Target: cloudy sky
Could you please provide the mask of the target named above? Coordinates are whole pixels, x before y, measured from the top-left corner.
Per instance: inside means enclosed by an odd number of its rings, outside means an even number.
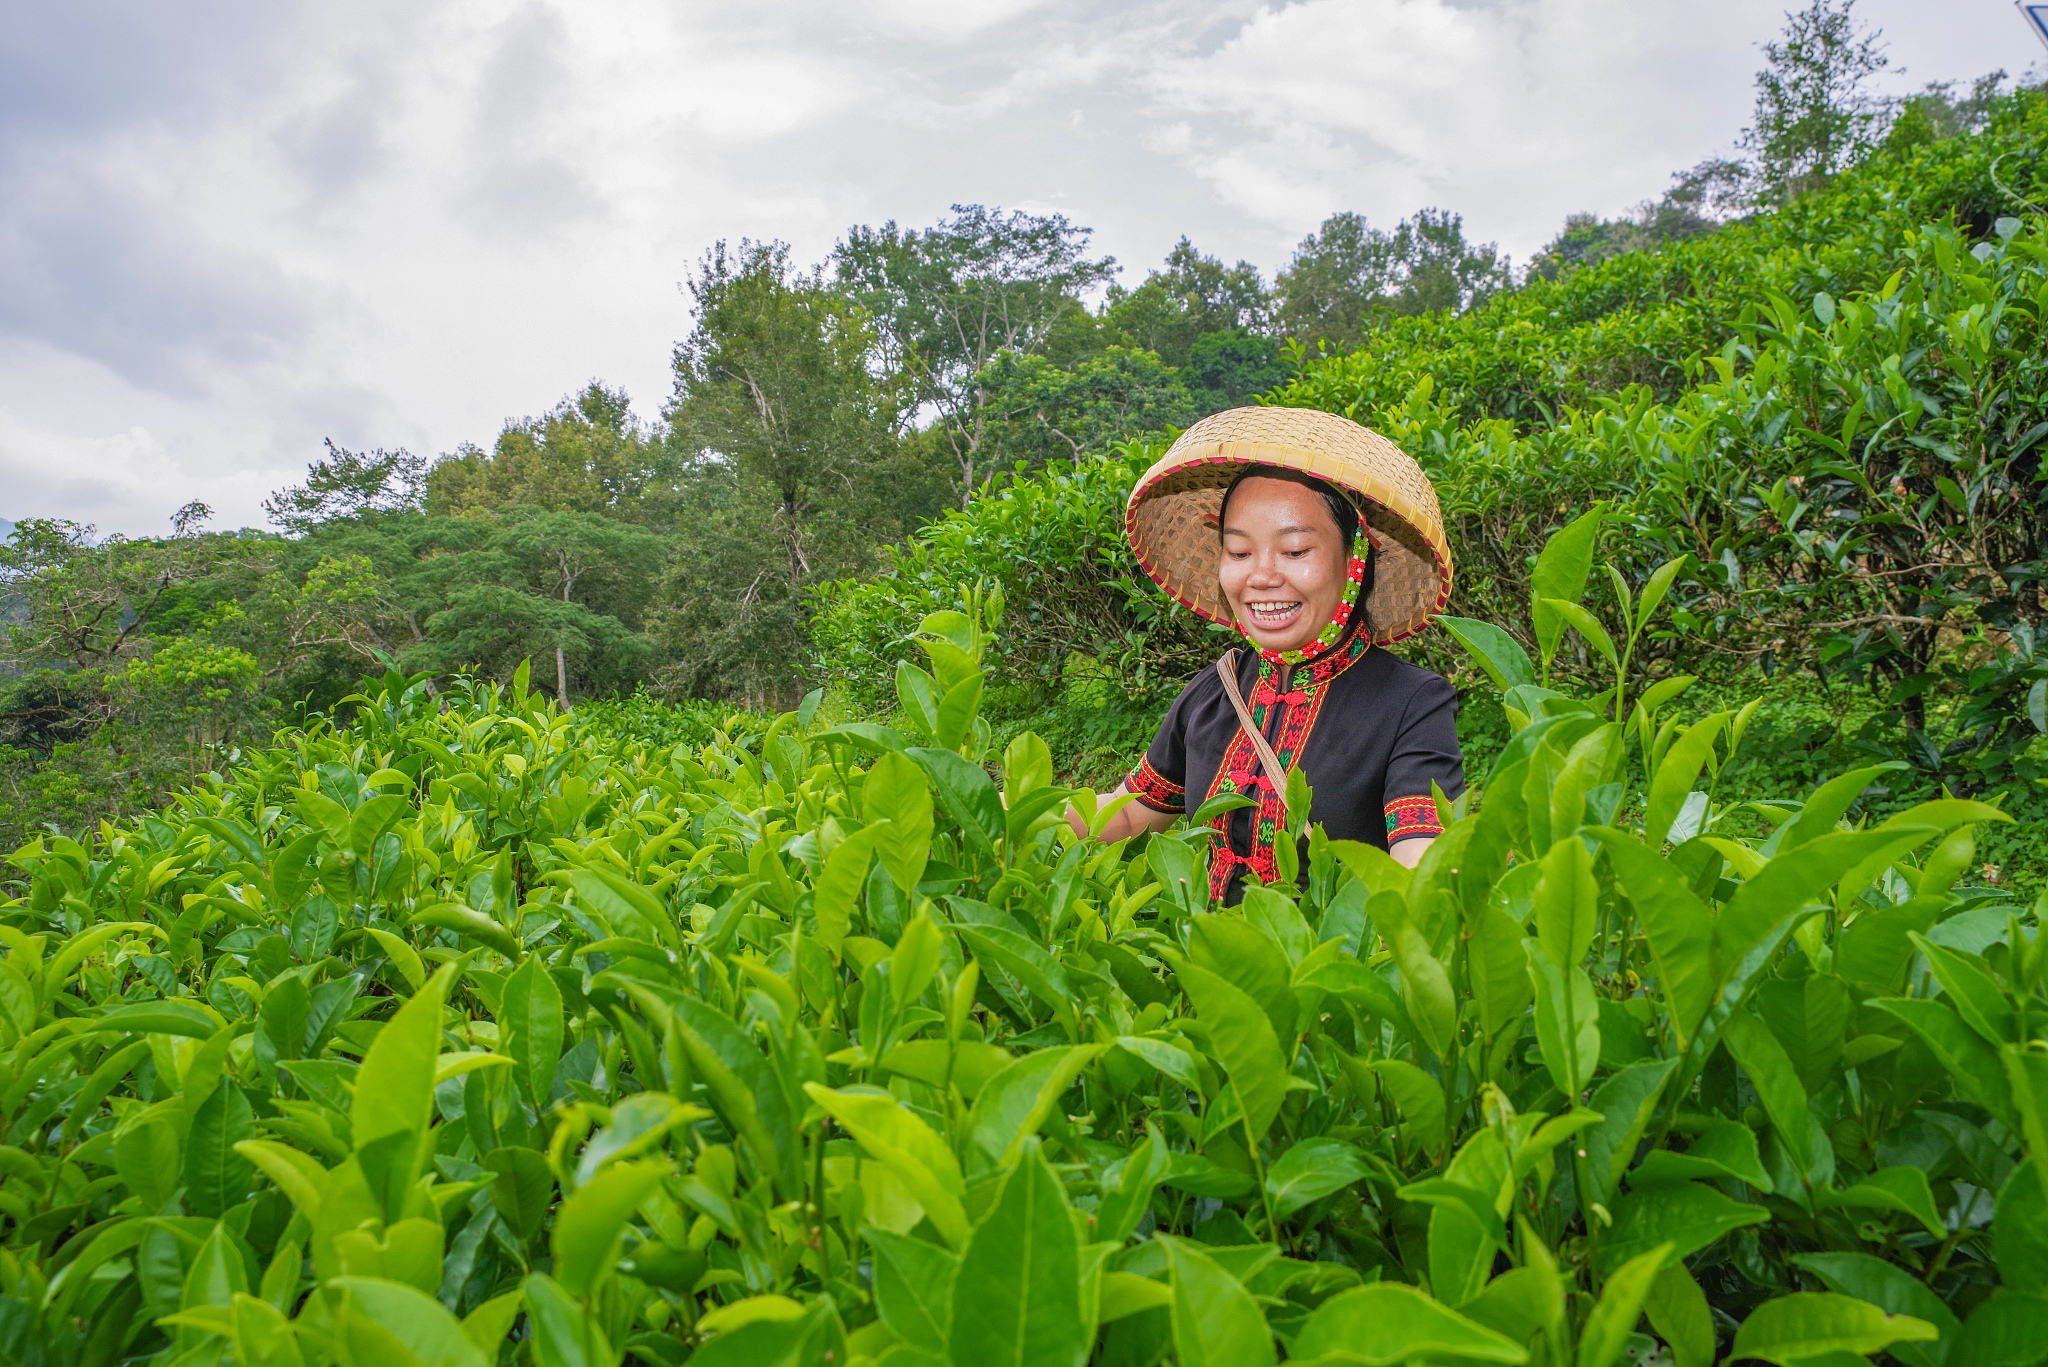
[[[202,498],[226,525],[260,525],[262,495],[299,477],[323,440],[436,453],[492,438],[507,417],[542,411],[595,376],[624,387],[653,416],[668,392],[667,355],[690,321],[678,283],[717,238],[780,237],[815,259],[855,222],[929,224],[956,201],[1061,212],[1090,227],[1135,284],[1183,232],[1205,251],[1275,270],[1326,214],[1352,208],[1385,225],[1427,204],[1462,212],[1470,234],[1526,259],[1572,210],[1618,212],[1661,189],[1670,171],[1727,148],[1747,117],[1758,52],[1789,0],[863,0],[576,0],[356,0],[347,6],[292,0],[22,0],[0,50],[0,518],[59,515],[134,534],[161,533],[178,504]],[[2037,63],[2042,53],[2006,0],[1861,0],[1906,72],[1893,89]]]

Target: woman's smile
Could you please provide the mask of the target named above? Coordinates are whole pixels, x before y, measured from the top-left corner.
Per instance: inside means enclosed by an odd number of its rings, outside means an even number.
[[[1263,602],[1247,600],[1245,606],[1255,625],[1267,631],[1283,631],[1300,613],[1303,603],[1298,599],[1279,602]]]

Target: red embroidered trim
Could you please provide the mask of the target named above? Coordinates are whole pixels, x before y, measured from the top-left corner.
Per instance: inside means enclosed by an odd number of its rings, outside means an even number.
[[[1144,806],[1163,813],[1180,813],[1185,811],[1185,792],[1183,787],[1166,779],[1149,762],[1149,757],[1141,757],[1140,764],[1126,779],[1126,785]]]
[[[1239,725],[1228,744],[1204,800],[1227,792],[1256,797],[1251,854],[1243,857],[1231,849],[1228,835],[1230,812],[1211,821],[1210,896],[1219,901],[1227,891],[1231,878],[1243,868],[1267,884],[1278,880],[1274,849],[1285,828],[1284,777],[1265,774],[1249,734]],[[1360,632],[1327,655],[1294,668],[1287,693],[1278,690],[1276,666],[1261,658],[1257,679],[1248,703],[1255,724],[1263,731],[1277,702],[1288,704],[1278,735],[1271,743],[1284,770],[1291,770],[1314,728],[1331,681],[1372,649],[1372,642]]]
[[[1429,796],[1413,796],[1390,799],[1384,806],[1388,844],[1404,838],[1442,835],[1443,829],[1434,798]]]

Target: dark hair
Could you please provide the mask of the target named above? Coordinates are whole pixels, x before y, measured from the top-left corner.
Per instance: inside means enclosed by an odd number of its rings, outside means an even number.
[[[1297,484],[1319,495],[1324,502],[1339,533],[1344,552],[1350,554],[1359,526],[1359,514],[1355,505],[1328,482],[1291,469],[1268,465],[1254,465],[1242,469],[1226,488],[1217,515],[1220,538],[1229,502],[1240,484],[1247,479],[1257,477],[1278,479]]]

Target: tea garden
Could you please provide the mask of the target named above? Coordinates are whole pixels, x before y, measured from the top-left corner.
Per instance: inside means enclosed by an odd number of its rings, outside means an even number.
[[[925,620],[899,724],[818,722],[815,700],[767,725],[661,746],[602,731],[517,682],[440,692],[392,672],[358,699],[353,719],[292,732],[138,821],[17,851],[29,883],[1,919],[0,1358],[39,1367],[125,1363],[592,1367],[791,1363],[996,1364],[1469,1363],[1700,1367],[1729,1358],[1833,1366],[1885,1354],[1908,1367],[2024,1366],[2048,1355],[2048,1054],[2040,1046],[2045,958],[2033,910],[1967,884],[1978,833],[2008,819],[1991,804],[1939,797],[1879,821],[1846,818],[1873,769],[1753,809],[1770,834],[1737,839],[1714,787],[1754,711],[1688,713],[1684,677],[1575,696],[1541,683],[1569,632],[1619,661],[1663,613],[1676,561],[1604,619],[1581,605],[1598,546],[1579,525],[1544,550],[1538,659],[1486,622],[1445,622],[1498,685],[1513,734],[1415,871],[1305,825],[1296,875],[1224,909],[1205,905],[1204,835],[1184,830],[1110,847],[1073,839],[1060,813],[1072,802],[1102,824],[1092,793],[1060,786],[1045,742],[1026,732],[993,754],[980,703],[998,592]]]

